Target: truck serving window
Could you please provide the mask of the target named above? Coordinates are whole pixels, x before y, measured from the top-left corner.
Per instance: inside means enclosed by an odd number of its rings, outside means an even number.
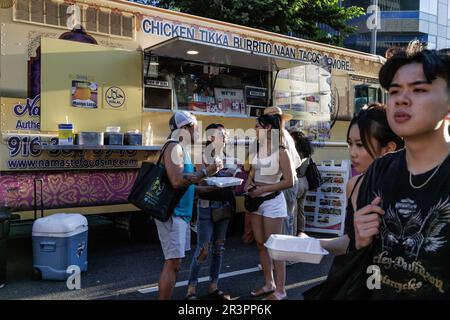
[[[249,105],[256,103],[255,94],[264,99],[262,107],[267,107],[267,91],[269,80],[269,73],[265,71],[232,66],[218,65],[158,56],[146,56],[144,66],[144,85],[145,89],[144,108],[149,109],[168,109],[218,113],[229,113],[245,115],[250,115],[251,111],[245,104],[246,97]],[[247,87],[254,87],[254,90],[246,90]]]

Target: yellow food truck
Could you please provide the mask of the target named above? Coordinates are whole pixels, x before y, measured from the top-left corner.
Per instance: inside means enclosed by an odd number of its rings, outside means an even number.
[[[205,18],[119,0],[14,0],[0,9],[0,136],[0,199],[24,220],[60,212],[79,212],[83,214],[115,213],[137,211],[126,200],[142,160],[154,160],[169,134],[168,122],[174,110],[188,110],[194,113],[205,127],[212,122],[221,122],[229,129],[247,130],[254,127],[256,118],[268,105],[275,105],[294,116],[289,125],[305,132],[318,147],[315,156],[316,163],[329,159],[339,162],[347,157],[345,133],[351,116],[364,104],[384,100],[384,95],[378,83],[377,74],[383,61],[381,57]],[[246,143],[241,136],[230,137],[234,144]],[[238,208],[243,211],[242,201],[238,195]]]

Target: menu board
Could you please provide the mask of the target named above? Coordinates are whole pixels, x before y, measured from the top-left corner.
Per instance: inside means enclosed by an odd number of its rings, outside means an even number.
[[[245,108],[244,95],[243,90],[239,89],[215,88],[214,93],[217,105],[217,112],[229,113],[240,114],[245,114]]]
[[[324,163],[318,167],[324,183],[315,191],[308,191],[306,197],[304,205],[304,211],[306,224],[305,231],[336,234],[340,236],[344,234],[344,226],[346,211],[346,196],[345,192],[350,173],[350,161],[344,160],[340,166],[335,165],[332,160],[328,164]]]

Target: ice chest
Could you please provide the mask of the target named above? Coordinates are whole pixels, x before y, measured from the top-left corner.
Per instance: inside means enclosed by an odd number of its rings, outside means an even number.
[[[35,273],[39,273],[43,280],[66,280],[70,274],[66,272],[68,267],[72,265],[78,266],[81,271],[86,271],[88,263],[87,259],[88,231],[88,223],[86,218],[80,214],[72,214],[61,213],[38,219],[33,223],[32,234],[33,258],[33,265]]]
[[[318,239],[312,238],[302,238],[293,236],[281,235],[271,235],[264,245],[268,250],[269,255],[273,260],[288,261],[293,261],[316,264],[319,264],[323,257],[329,252],[322,248]]]

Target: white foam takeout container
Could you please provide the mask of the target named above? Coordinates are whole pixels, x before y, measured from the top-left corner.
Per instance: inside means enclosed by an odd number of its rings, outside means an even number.
[[[238,186],[242,184],[243,180],[243,179],[232,177],[210,177],[205,179],[206,183],[209,185],[216,186],[221,188],[233,186]]]
[[[318,239],[312,238],[302,238],[293,236],[281,235],[271,235],[264,245],[268,250],[269,255],[273,260],[302,262],[306,263],[319,264],[324,256],[329,252],[322,248]]]

